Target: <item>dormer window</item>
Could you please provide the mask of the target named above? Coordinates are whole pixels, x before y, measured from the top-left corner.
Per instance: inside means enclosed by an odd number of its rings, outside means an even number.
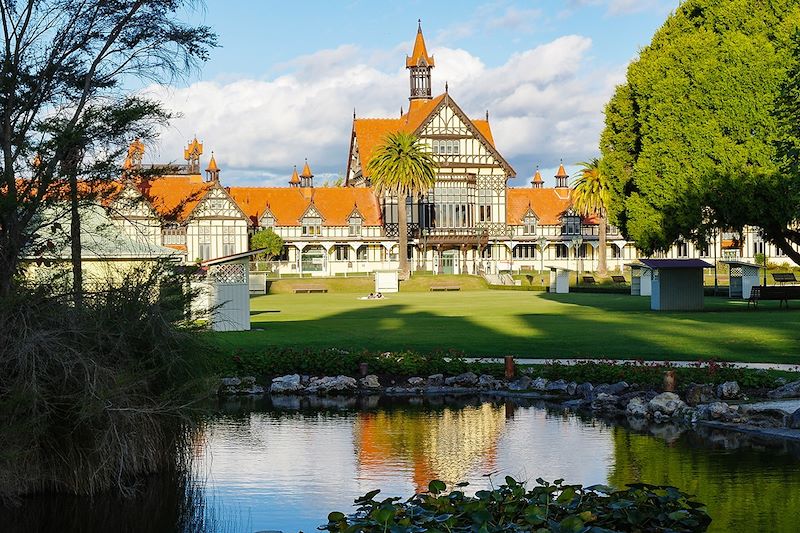
[[[361,236],[362,232],[362,219],[359,215],[355,214],[350,217],[348,222],[349,226],[348,234],[352,237],[355,236]]]
[[[523,235],[535,235],[536,231],[536,227],[537,219],[533,214],[529,214],[524,217],[523,222]]]
[[[267,212],[261,217],[261,226],[264,228],[275,228],[275,219],[273,215]]]
[[[581,235],[581,220],[579,216],[570,215],[562,216],[562,235]]]
[[[305,216],[302,221],[302,236],[311,236],[313,237],[321,235],[321,225],[322,221],[319,216]]]

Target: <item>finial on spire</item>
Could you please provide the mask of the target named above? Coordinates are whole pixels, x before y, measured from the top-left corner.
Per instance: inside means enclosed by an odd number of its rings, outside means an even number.
[[[353,118],[355,121],[356,117],[356,109],[354,106],[353,113]]]
[[[420,32],[420,34],[422,30],[421,29],[421,19],[422,18],[418,19],[418,32]]]
[[[404,113],[404,110],[402,104],[400,107],[400,115],[401,119]]]
[[[487,108],[485,115],[485,119],[488,123],[489,119],[489,112]]]
[[[445,85],[445,93],[448,93],[449,92],[448,87],[448,83],[446,80]]]

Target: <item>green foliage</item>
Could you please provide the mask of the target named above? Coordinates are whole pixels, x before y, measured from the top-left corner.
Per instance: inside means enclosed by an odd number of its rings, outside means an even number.
[[[679,236],[703,243],[714,228],[753,225],[767,229],[767,238],[778,244],[789,222],[797,216],[798,184],[780,173],[775,145],[781,131],[774,107],[791,58],[790,38],[800,19],[800,7],[795,0],[762,1],[758,0],[687,0],[681,4],[654,36],[651,43],[628,68],[626,84],[619,87],[606,108],[606,127],[601,138],[602,163],[613,184],[609,216],[646,252],[668,248]]]
[[[263,261],[268,261],[274,257],[281,254],[284,246],[284,242],[281,236],[274,232],[273,228],[268,228],[256,232],[252,236],[250,242],[251,250],[263,249],[263,252],[258,255],[256,259]]]
[[[465,484],[460,484],[448,494],[444,482],[436,480],[430,482],[428,493],[416,494],[404,502],[397,498],[375,499],[380,491],[375,489],[355,501],[357,512],[349,516],[339,512],[330,513],[326,524],[319,529],[332,532],[379,532],[416,533],[426,531],[431,533],[448,532],[500,532],[611,533],[619,531],[656,532],[705,532],[711,521],[704,506],[674,487],[632,483],[626,490],[615,490],[605,486],[564,485],[562,480],[549,483],[537,478],[537,484],[531,488],[507,476],[505,482],[496,489],[479,491],[473,496],[467,496],[463,490]]]
[[[500,365],[479,364],[467,361],[460,352],[438,352],[426,353],[410,351],[390,352],[349,351],[340,349],[301,349],[268,347],[262,351],[237,353],[233,355],[218,355],[214,370],[222,374],[237,375],[275,376],[296,373],[312,375],[358,375],[360,363],[367,363],[370,373],[398,376],[426,376],[437,373],[450,374],[457,374],[469,371],[496,373],[500,372]]]

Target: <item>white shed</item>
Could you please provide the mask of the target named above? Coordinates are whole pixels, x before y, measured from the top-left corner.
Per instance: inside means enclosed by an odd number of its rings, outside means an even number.
[[[569,275],[572,270],[564,268],[550,266],[550,283],[549,292],[551,293],[564,294],[569,293]]]
[[[738,261],[720,261],[729,266],[729,299],[739,298],[749,300],[752,287],[760,284],[759,276],[762,266],[757,264]]]
[[[631,295],[638,296],[651,296],[652,292],[652,270],[646,265],[637,262],[625,265],[631,268]]]
[[[375,272],[375,293],[396,293],[399,289],[399,279],[397,270],[379,270]]]
[[[209,317],[211,328],[215,331],[246,331],[250,329],[250,296],[249,263],[251,257],[263,250],[255,250],[209,260],[202,262],[201,266],[206,267],[205,286],[207,290],[207,307],[210,311]]]

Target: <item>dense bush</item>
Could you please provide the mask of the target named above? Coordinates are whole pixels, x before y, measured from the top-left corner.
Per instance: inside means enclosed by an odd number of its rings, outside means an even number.
[[[203,361],[201,337],[194,335],[185,322],[188,304],[184,280],[166,265],[129,271],[118,279],[85,293],[83,306],[75,309],[70,295],[59,291],[56,284],[24,285],[0,303],[0,495],[0,500],[31,492],[48,491],[89,494],[113,488],[128,491],[138,477],[174,466],[189,454],[189,443],[197,436],[186,415],[186,404],[196,399],[209,368]]]
[[[417,494],[403,503],[400,498],[374,499],[380,491],[375,490],[356,500],[357,512],[349,516],[339,512],[330,512],[327,523],[319,528],[331,532],[379,532],[408,533],[471,532],[602,533],[625,532],[705,532],[711,521],[702,504],[692,500],[690,496],[673,487],[641,484],[629,485],[627,489],[617,491],[605,486],[564,485],[561,479],[551,484],[537,478],[537,485],[531,489],[507,476],[504,484],[495,489],[478,491],[473,498],[462,491],[463,484],[450,493],[445,493],[445,484],[440,481],[431,481],[428,493]]]

